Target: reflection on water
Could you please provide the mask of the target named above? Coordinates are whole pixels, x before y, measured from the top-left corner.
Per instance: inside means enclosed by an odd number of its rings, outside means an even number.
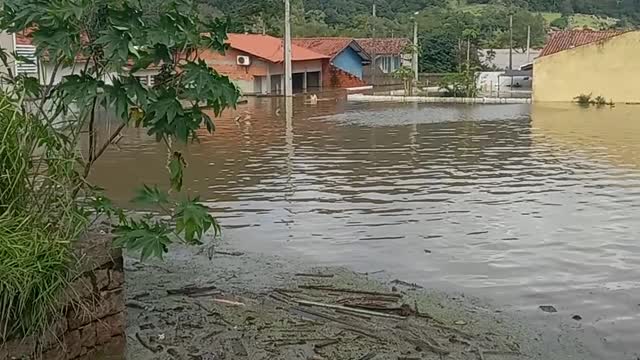
[[[343,264],[362,270],[386,269],[408,281],[463,290],[532,311],[542,304],[554,304],[566,319],[577,312],[585,319],[580,324],[585,335],[596,339],[588,345],[596,358],[620,358],[634,353],[639,330],[640,262],[638,238],[640,221],[640,108],[582,109],[574,106],[548,107],[522,105],[478,106],[387,104],[349,104],[327,100],[311,107],[296,102],[292,118],[287,118],[286,105],[275,99],[258,99],[217,121],[216,136],[203,135],[200,143],[188,148],[187,190],[200,196],[214,209],[225,229],[225,239],[241,248],[297,256],[314,263]],[[166,182],[163,148],[139,131],[130,130],[116,149],[105,155],[94,172],[94,180],[108,189],[112,197],[124,203],[138,184]]]

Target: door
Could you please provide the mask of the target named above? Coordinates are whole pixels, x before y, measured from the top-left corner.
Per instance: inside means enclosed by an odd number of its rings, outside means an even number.
[[[320,81],[320,73],[319,71],[317,72],[308,72],[307,75],[307,90],[310,91],[316,91],[320,90],[321,86]]]

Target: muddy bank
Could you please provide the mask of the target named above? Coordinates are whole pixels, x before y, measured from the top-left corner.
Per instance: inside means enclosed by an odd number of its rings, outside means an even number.
[[[564,342],[559,334],[550,341],[548,336],[526,325],[526,320],[506,313],[463,295],[444,294],[388,277],[385,272],[359,274],[344,268],[312,268],[292,260],[220,249],[212,261],[190,249],[179,248],[164,262],[141,263],[129,257],[125,265],[127,291],[128,321],[128,359],[307,359],[348,360],[415,359],[584,359],[579,347],[574,341]]]

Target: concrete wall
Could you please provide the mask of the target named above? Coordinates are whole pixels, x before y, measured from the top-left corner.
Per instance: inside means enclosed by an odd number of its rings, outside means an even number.
[[[533,89],[533,102],[572,102],[576,96],[582,94],[590,94],[594,97],[601,96],[616,103],[640,103],[640,87],[637,82],[640,77],[640,43],[640,31],[626,33],[606,40],[567,50],[539,58],[534,62]]]
[[[120,250],[111,247],[111,237],[106,235],[96,235],[78,240],[76,254],[80,260],[79,268],[81,275],[76,278],[63,295],[63,308],[65,316],[58,320],[41,336],[31,336],[27,338],[10,340],[0,346],[0,359],[94,360],[108,359],[113,360],[125,359],[126,340],[124,335],[125,323],[124,279],[122,254]]]
[[[345,49],[333,59],[333,65],[338,68],[359,78],[362,79],[362,74],[363,70],[362,59],[351,47],[348,47]]]
[[[65,76],[76,74],[80,74],[81,70],[83,70],[85,62],[81,63],[77,63],[73,66],[60,68],[55,74],[53,85],[57,84],[62,81]],[[39,75],[41,84],[47,84],[51,81],[51,77],[53,74],[54,67],[51,63],[46,63],[42,65]],[[159,70],[153,69],[144,69],[136,72],[135,76],[154,76],[158,74]],[[116,75],[116,73],[107,73],[103,79],[106,84],[112,84],[112,80]]]
[[[0,32],[0,46],[8,55],[15,51],[15,47],[13,35],[6,32]],[[0,61],[0,73],[7,74],[7,70]],[[8,63],[11,66],[13,63],[13,58],[9,56]],[[10,70],[15,71],[15,67]]]
[[[211,51],[205,51],[200,54],[200,57],[205,60],[208,65],[220,73],[227,76],[237,84],[243,94],[269,93],[272,87],[270,83],[270,76],[284,74],[284,65],[281,63],[272,63],[262,60],[251,55],[234,49],[229,49],[224,55]],[[292,63],[292,69],[293,73],[313,72],[322,70],[322,60],[311,60],[309,61],[296,61]],[[248,66],[241,66],[237,65],[236,60],[239,55],[249,56],[252,63]],[[262,77],[261,87],[258,87],[256,83],[256,77]]]

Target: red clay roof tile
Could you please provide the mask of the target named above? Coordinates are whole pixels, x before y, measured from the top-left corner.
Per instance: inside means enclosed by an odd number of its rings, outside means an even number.
[[[362,38],[355,41],[364,49],[364,51],[371,55],[398,55],[406,53],[406,48],[411,42],[406,38]]]
[[[231,48],[256,56],[274,63],[278,63],[283,62],[284,58],[283,43],[282,39],[273,37],[268,35],[254,34],[228,34],[228,43]],[[292,61],[300,61],[311,60],[328,59],[329,56],[317,53],[311,50],[294,44],[292,47]]]
[[[293,39],[293,44],[299,46],[315,51],[315,52],[329,56],[332,58],[339,54],[343,50],[350,45],[353,39],[349,38],[336,37],[332,38],[299,38]]]
[[[621,35],[624,31],[611,30],[603,31],[581,30],[571,30],[569,31],[563,31],[555,32],[550,38],[541,52],[539,57],[550,55],[558,52],[585,45],[595,42],[612,38],[616,36]]]

